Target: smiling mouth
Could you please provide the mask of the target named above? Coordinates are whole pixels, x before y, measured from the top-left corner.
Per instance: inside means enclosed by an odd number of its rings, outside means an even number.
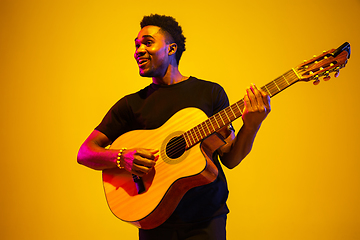
[[[138,60],[138,66],[141,67],[142,67],[147,64],[148,60],[149,59],[142,59]]]

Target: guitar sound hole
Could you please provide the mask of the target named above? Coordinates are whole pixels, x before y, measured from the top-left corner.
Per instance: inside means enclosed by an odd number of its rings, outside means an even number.
[[[181,136],[180,136],[172,138],[167,144],[166,147],[166,154],[169,158],[174,159],[181,157],[184,153],[185,152],[186,144],[185,139]]]

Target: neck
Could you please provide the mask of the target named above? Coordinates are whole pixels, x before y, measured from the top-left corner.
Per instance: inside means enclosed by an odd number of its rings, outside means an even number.
[[[169,66],[166,72],[163,77],[153,77],[152,80],[154,84],[161,85],[170,85],[178,83],[187,79],[188,77],[183,76],[179,71],[177,66],[169,65]]]

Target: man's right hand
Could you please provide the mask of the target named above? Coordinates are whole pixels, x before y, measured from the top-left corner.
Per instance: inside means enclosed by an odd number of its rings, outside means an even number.
[[[127,149],[122,152],[120,161],[120,165],[124,167],[128,171],[133,174],[137,175],[141,177],[149,173],[155,165],[159,157],[159,155],[155,155],[159,152],[159,150],[151,149],[137,148],[133,148],[135,149]]]

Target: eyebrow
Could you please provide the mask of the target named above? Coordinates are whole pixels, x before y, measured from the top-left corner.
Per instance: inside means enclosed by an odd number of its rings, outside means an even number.
[[[143,35],[142,38],[150,38],[155,39],[152,35]],[[139,40],[136,36],[135,41]]]

